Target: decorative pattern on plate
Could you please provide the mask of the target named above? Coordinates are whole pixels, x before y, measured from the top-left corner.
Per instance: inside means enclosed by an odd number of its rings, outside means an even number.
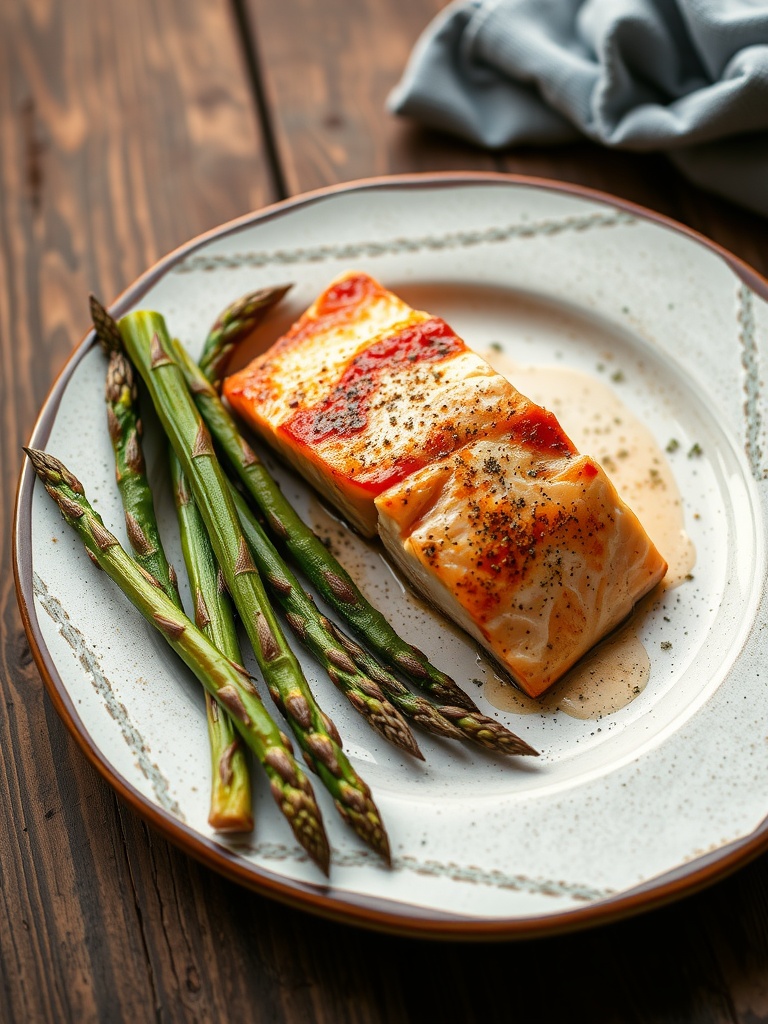
[[[529,223],[520,223],[474,231],[456,232],[407,238],[401,237],[383,241],[351,243],[292,249],[225,254],[193,255],[174,266],[173,273],[184,273],[248,267],[261,268],[270,265],[322,262],[326,260],[350,260],[431,250],[452,249],[505,242],[515,238],[530,238],[543,235],[555,235],[565,232],[636,224],[636,218],[625,212],[618,211],[614,213],[595,213],[589,215]]]
[[[391,871],[401,871],[434,878],[444,878],[454,882],[476,885],[487,885],[500,889],[545,896],[564,897],[577,901],[592,902],[610,897],[615,891],[611,889],[598,889],[590,886],[558,880],[532,878],[524,875],[515,875],[496,870],[484,870],[478,866],[432,860],[420,860],[414,856],[393,857]],[[307,863],[309,858],[300,848],[279,843],[262,842],[255,844],[230,843],[227,848],[241,854],[252,854],[269,861],[293,861]],[[365,866],[383,870],[380,859],[367,850],[343,851],[334,848],[332,852],[333,864],[338,867],[353,868]]]
[[[742,364],[745,372],[744,385],[745,400],[744,407],[746,426],[746,436],[745,449],[754,478],[758,481],[768,477],[768,470],[763,464],[763,453],[760,441],[762,430],[762,421],[760,409],[760,377],[758,361],[759,354],[755,332],[755,324],[753,304],[753,292],[743,284],[739,290],[739,309],[740,339],[742,354]]]
[[[126,708],[118,699],[109,680],[103,672],[96,656],[87,644],[80,632],[72,623],[69,615],[61,603],[49,590],[36,572],[34,578],[35,595],[44,609],[58,627],[60,634],[72,649],[112,718],[117,722],[122,736],[134,755],[139,768],[150,783],[158,803],[165,809],[182,821],[186,820],[177,802],[170,794],[168,781],[150,757],[148,748],[141,734],[131,719]]]

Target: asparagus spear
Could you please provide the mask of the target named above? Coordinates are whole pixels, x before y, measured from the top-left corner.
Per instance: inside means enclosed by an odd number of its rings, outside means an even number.
[[[114,321],[92,294],[89,298],[91,316],[97,339],[109,360],[105,387],[108,427],[115,457],[116,478],[124,511],[127,534],[137,560],[178,607],[182,608],[175,571],[166,558],[157,523],[152,493],[147,476],[142,446],[142,425],[138,408],[138,391],[133,368],[123,351],[119,331]]]
[[[132,366],[121,351],[108,351],[109,360],[105,390],[109,432],[114,452],[116,479],[123,506],[127,535],[138,563],[152,576],[180,609],[181,605],[175,571],[166,558],[157,524],[152,493],[147,477],[141,442],[141,422],[137,410],[137,389]]]
[[[344,755],[336,728],[317,704],[271,608],[242,532],[225,477],[213,450],[212,440],[189,393],[182,373],[172,356],[172,345],[163,318],[155,312],[139,311],[124,317],[118,326],[126,351],[147,385],[159,417],[187,477],[229,591],[250,638],[258,662],[272,696],[287,717],[306,758],[334,798],[338,810],[360,836],[390,862],[388,838],[368,788]]]
[[[170,467],[183,551],[193,598],[196,625],[230,661],[239,664],[242,660],[232,607],[222,582],[205,528],[176,456],[170,452]],[[228,713],[220,711],[217,702],[206,692],[206,710],[212,769],[209,824],[218,831],[244,832],[253,829],[250,777],[244,750]]]
[[[287,621],[299,639],[324,667],[334,683],[345,693],[350,701],[385,738],[418,757],[423,757],[400,711],[415,719],[420,712],[422,725],[434,733],[445,736],[458,733],[428,702],[405,691],[413,700],[394,698],[390,704],[375,679],[361,671],[332,632],[308,595],[267,536],[241,495],[232,487],[231,492],[244,534],[258,569],[270,591],[283,610]]]
[[[122,341],[115,323],[95,297],[90,296],[91,315],[98,339],[109,359],[106,387],[109,431],[115,456],[116,476],[124,510],[127,532],[137,560],[178,607],[183,610],[175,573],[165,555],[157,523],[152,494],[144,466],[137,389],[133,368],[122,350]],[[237,832],[250,831],[253,827],[249,768],[229,715],[219,711],[215,700],[205,691],[205,702],[212,767],[212,776],[209,824],[219,831]],[[239,662],[240,656],[235,637],[233,653],[223,648],[232,660]],[[189,511],[189,529],[194,531],[193,511]],[[209,545],[204,530],[199,545]],[[220,639],[209,632],[209,639]],[[190,572],[195,573],[197,566],[196,562]],[[182,538],[186,523],[182,522]],[[188,549],[185,554],[194,557]],[[180,510],[179,519],[185,518]]]
[[[466,738],[491,751],[509,755],[538,755],[537,751],[499,722],[477,711],[471,711],[460,707],[440,705],[435,709],[443,719],[449,721],[460,738]],[[403,685],[373,659],[370,654],[348,637],[331,621],[323,617],[326,627],[339,641],[352,660],[364,670],[373,680],[377,681],[394,702],[393,693]]]
[[[295,760],[280,731],[270,717],[244,668],[225,657],[125,551],[114,536],[106,529],[101,518],[88,502],[82,484],[60,461],[42,451],[25,448],[26,453],[49,494],[57,503],[66,522],[78,533],[91,557],[123,591],[148,621],[160,631],[166,640],[223,708],[231,712],[241,735],[263,766],[269,778],[272,794],[299,842],[323,871],[328,872],[330,851],[321,816],[309,781]]]
[[[229,305],[220,315],[208,334],[200,361],[200,366],[218,393],[228,365],[234,351],[260,324],[270,309],[280,301],[293,285],[267,287],[246,295]]]
[[[105,389],[109,433],[115,457],[116,478],[124,511],[127,534],[137,560],[178,607],[183,610],[175,571],[166,558],[156,518],[153,497],[146,472],[142,446],[142,426],[138,406],[138,390],[132,365],[125,355],[116,323],[92,294],[89,299],[92,320],[98,341],[109,360]]]
[[[122,340],[117,323],[95,296],[91,294],[89,298],[90,313],[97,339],[105,353],[118,352],[123,350]]]
[[[368,602],[350,576],[321,541],[301,519],[284,496],[264,465],[240,433],[236,424],[212,386],[181,344],[174,343],[174,354],[183,371],[196,403],[208,427],[263,514],[271,532],[280,539],[325,600],[334,608],[381,658],[439,701],[477,711],[477,705],[451,678],[431,664],[423,654],[398,635],[383,615]]]

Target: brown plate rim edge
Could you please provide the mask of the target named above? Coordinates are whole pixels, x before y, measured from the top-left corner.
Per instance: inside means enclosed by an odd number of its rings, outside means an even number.
[[[33,601],[31,552],[29,542],[34,474],[26,462],[18,481],[13,528],[13,566],[16,592],[25,632],[36,663],[54,707],[85,755],[121,798],[171,842],[202,863],[238,883],[291,906],[339,922],[376,929],[405,937],[451,940],[491,940],[543,937],[607,923],[692,895],[754,859],[768,847],[768,817],[751,834],[711,854],[690,861],[641,886],[587,906],[543,916],[505,919],[475,919],[358,894],[332,893],[332,886],[289,881],[266,869],[248,866],[235,854],[175,819],[170,813],[158,808],[117,772],[87,732],[67,694],[39,629]],[[570,183],[495,172],[441,172],[368,178],[347,182],[291,197],[226,223],[195,237],[159,260],[124,291],[110,307],[118,312],[139,299],[159,278],[202,246],[262,221],[342,193],[370,189],[468,186],[483,184],[513,185],[564,193],[620,209],[677,232],[704,246],[724,260],[741,280],[768,302],[768,281],[744,261],[710,239],[671,218],[605,192]],[[94,340],[90,331],[65,362],[41,408],[29,443],[38,445],[46,443],[66,385]]]

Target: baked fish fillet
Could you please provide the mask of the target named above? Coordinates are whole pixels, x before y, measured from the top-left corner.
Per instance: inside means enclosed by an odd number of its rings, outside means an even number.
[[[531,696],[539,695],[623,619],[666,572],[666,563],[597,463],[578,453],[552,414],[531,402],[462,342],[443,320],[413,309],[366,274],[349,272],[334,282],[272,348],[225,382],[224,393],[231,405],[365,535],[379,533],[392,558],[416,588],[479,641]]]

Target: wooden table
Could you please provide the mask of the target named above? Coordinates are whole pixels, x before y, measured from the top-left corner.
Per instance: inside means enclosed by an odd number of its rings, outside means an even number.
[[[274,200],[322,185],[372,175],[418,170],[497,169],[581,183],[630,199],[689,224],[768,274],[768,222],[689,186],[661,157],[609,153],[586,144],[490,155],[394,120],[382,108],[419,31],[442,5],[440,0],[360,0],[355,4],[294,0],[138,0],[122,5],[105,0],[13,0],[0,5],[0,337],[2,341],[2,647],[0,739],[0,1020],[5,1021],[242,1021],[339,1024],[536,1021],[754,1023],[768,1020],[768,859],[763,857],[712,888],[671,907],[583,934],[529,942],[475,946],[410,941],[330,924],[242,890],[177,852],[120,803],[82,755],[51,707],[30,654],[16,606],[10,548],[12,504],[24,443],[57,372],[88,327],[86,296],[92,290],[109,301],[157,258],[200,231]]]

